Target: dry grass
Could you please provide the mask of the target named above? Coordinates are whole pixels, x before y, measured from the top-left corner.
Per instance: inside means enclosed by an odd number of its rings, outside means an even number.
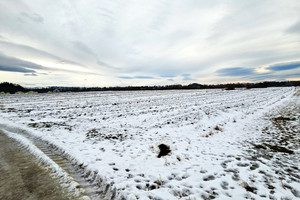
[[[222,131],[222,130],[217,124],[214,129],[214,130],[218,131]]]
[[[213,135],[215,133],[211,130],[209,133],[204,136],[205,137],[209,137]]]

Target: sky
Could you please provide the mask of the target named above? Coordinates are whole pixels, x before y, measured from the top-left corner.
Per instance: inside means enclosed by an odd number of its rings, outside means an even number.
[[[211,1],[203,0],[64,0],[57,1],[49,0],[0,0],[0,82],[8,81],[27,87],[62,86],[80,86],[87,87],[94,86],[163,85],[199,83],[204,84],[215,84],[233,82],[248,82],[300,80],[300,0],[215,0]]]

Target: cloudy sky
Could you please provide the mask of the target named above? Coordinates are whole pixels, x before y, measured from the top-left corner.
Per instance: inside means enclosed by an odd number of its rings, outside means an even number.
[[[0,0],[0,82],[7,81],[17,83],[27,87],[36,86],[102,86],[153,85],[203,83],[247,82],[256,82],[270,80],[300,80],[300,0],[216,0],[212,1],[202,0],[95,0]]]

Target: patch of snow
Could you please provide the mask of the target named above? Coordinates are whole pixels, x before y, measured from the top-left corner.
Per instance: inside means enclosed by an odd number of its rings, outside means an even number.
[[[260,198],[269,198],[271,189],[266,186],[264,180],[271,169],[268,164],[269,160],[263,157],[258,160],[250,160],[247,151],[250,146],[249,142],[258,140],[261,136],[264,127],[269,124],[262,118],[271,111],[275,113],[280,106],[291,101],[297,89],[291,88],[272,88],[228,91],[220,90],[204,90],[109,92],[66,93],[29,95],[11,95],[1,96],[1,119],[0,128],[9,131],[11,136],[26,143],[25,139],[20,139],[23,131],[49,142],[62,150],[84,166],[86,171],[90,171],[98,175],[101,191],[105,194],[107,199],[113,198],[120,199],[202,199],[217,198],[221,199]],[[276,179],[273,185],[277,190],[275,197],[288,197],[293,194],[281,187],[280,181]],[[165,156],[158,158],[160,144],[165,144],[170,148],[170,152]],[[296,189],[300,185],[293,182],[288,184]]]

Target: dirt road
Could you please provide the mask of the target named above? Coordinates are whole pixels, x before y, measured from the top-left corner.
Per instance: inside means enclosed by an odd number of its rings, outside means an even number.
[[[15,141],[9,138],[0,130],[0,199],[13,200],[17,199],[20,200],[24,199],[28,200],[43,199],[51,200],[74,199],[71,195],[66,192],[60,185],[58,180],[51,176],[50,172],[38,165],[35,158]]]

